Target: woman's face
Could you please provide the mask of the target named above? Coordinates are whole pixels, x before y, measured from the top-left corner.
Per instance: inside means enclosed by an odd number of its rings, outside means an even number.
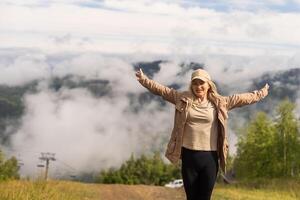
[[[192,82],[191,86],[192,90],[196,97],[201,97],[206,96],[208,91],[210,87],[208,83],[200,79],[194,79]]]

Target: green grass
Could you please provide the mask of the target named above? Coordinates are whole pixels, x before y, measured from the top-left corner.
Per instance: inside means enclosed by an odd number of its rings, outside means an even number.
[[[85,199],[83,200],[97,199],[94,197],[99,197],[99,191],[94,188],[95,186],[91,185],[73,182],[61,181],[51,181],[47,182],[43,181],[9,181],[0,183],[0,199],[3,200],[63,200],[80,200]]]
[[[261,180],[243,181],[239,183],[230,185],[217,184],[213,194],[213,199],[218,200],[276,200],[300,200],[300,180],[294,179],[293,180],[287,179],[275,179],[269,180],[263,179]]]
[[[122,185],[89,184],[66,181],[56,181],[52,180],[47,182],[43,181],[31,181],[21,180],[19,181],[12,181],[0,182],[0,199],[3,200],[99,200],[103,199],[108,200],[123,199],[138,200],[143,199],[148,200],[153,199],[158,200],[162,199],[167,200],[183,200],[185,196],[183,189],[172,189],[163,187],[139,185],[134,186]],[[212,200],[295,200],[300,199],[300,180],[272,179],[274,180],[265,180],[245,181],[229,185],[217,184],[213,192]]]

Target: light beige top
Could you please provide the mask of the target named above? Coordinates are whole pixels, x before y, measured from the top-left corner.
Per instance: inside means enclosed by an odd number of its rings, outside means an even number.
[[[200,105],[193,104],[188,112],[187,120],[185,125],[183,137],[183,146],[189,149],[196,150],[213,151],[217,151],[217,135],[218,137],[217,130],[217,113],[214,104],[208,101]]]

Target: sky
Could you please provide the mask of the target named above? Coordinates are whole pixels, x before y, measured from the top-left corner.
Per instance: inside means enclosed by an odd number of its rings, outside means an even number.
[[[268,0],[264,1],[252,0],[207,1],[167,0],[111,0],[105,1],[97,0],[3,0],[0,3],[0,42],[2,48],[29,48],[40,49],[47,52],[76,51],[94,51],[106,53],[117,53],[126,54],[130,53],[179,54],[187,54],[216,53],[242,55],[259,55],[267,53],[278,55],[293,55],[299,51],[300,40],[298,36],[300,32],[300,23],[299,16],[300,0]]]
[[[268,0],[264,1],[252,0],[209,0],[205,1],[197,0],[111,0],[107,1],[97,0],[0,0],[0,84],[19,86],[36,79],[40,80],[37,93],[24,95],[25,112],[21,119],[21,126],[16,129],[7,126],[7,132],[13,132],[12,147],[2,147],[13,155],[17,155],[25,164],[21,169],[24,174],[36,174],[40,171],[36,167],[41,152],[55,152],[57,161],[52,163],[51,173],[63,173],[62,169],[74,172],[119,166],[123,162],[133,153],[139,154],[154,149],[163,149],[162,142],[168,138],[172,128],[173,108],[170,104],[163,108],[155,102],[145,105],[139,113],[130,112],[129,108],[132,104],[127,94],[138,95],[146,91],[135,79],[132,63],[140,61],[152,61],[166,58],[170,62],[161,64],[161,70],[152,78],[162,84],[179,83],[187,86],[191,71],[181,78],[175,77],[180,71],[179,63],[190,61],[204,63],[213,79],[226,85],[231,85],[232,92],[243,92],[251,84],[251,80],[266,72],[284,70],[300,66],[300,0]],[[112,91],[111,95],[99,99],[83,88],[63,88],[58,92],[48,89],[49,79],[54,76],[63,77],[69,74],[78,75],[88,80],[93,79],[109,80]],[[236,139],[233,134],[229,134],[231,152],[235,151]],[[297,104],[300,111],[300,93]]]

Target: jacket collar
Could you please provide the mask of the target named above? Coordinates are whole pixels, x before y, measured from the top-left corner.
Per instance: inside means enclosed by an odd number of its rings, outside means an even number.
[[[185,91],[184,93],[183,91],[181,98],[180,96],[180,100],[184,101],[185,102],[191,101],[190,102],[192,101],[194,97],[192,93],[189,91]]]
[[[216,100],[212,100],[208,99],[214,103],[218,111],[218,113],[220,113],[221,114],[223,119],[227,119],[228,117],[227,111],[225,109],[225,103],[223,99],[221,98],[217,98]],[[193,100],[194,96],[191,91],[185,91],[184,93],[183,91],[181,98],[180,96],[180,100],[181,100],[187,103],[190,102],[190,104]]]

